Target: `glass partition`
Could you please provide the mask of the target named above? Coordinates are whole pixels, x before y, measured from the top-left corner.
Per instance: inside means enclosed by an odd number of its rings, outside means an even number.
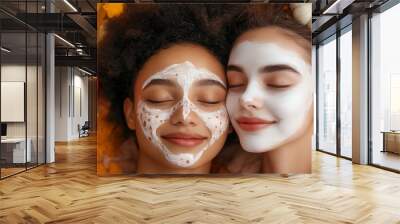
[[[46,160],[45,141],[45,101],[46,97],[45,95],[46,91],[45,90],[46,86],[45,81],[46,81],[45,76],[45,64],[46,56],[45,47],[46,41],[44,33],[38,33],[38,61],[37,68],[38,72],[37,79],[37,125],[37,159],[38,165],[44,164]]]
[[[38,145],[37,136],[38,128],[37,121],[38,123],[37,115],[38,117],[37,108],[38,103],[37,100],[38,96],[37,95],[38,87],[37,89],[38,79],[38,65],[38,51],[37,47],[38,43],[38,36],[36,32],[28,32],[27,35],[27,59],[27,96],[26,100],[27,120],[27,141],[28,143],[27,150],[30,151],[30,159],[27,164],[27,168],[33,167],[37,165],[37,161],[38,153],[37,154]]]
[[[46,56],[45,49],[45,35],[38,30],[10,16],[0,12],[0,43],[1,49],[0,66],[1,96],[0,100],[1,122],[0,167],[0,179],[4,178],[37,166],[41,164],[45,163],[45,60]],[[20,1],[16,5],[15,2],[1,2],[0,6],[7,6],[15,9],[22,16],[24,12],[33,13],[42,13],[43,9],[44,1],[30,1],[27,6],[27,1]],[[2,22],[7,20],[7,24]]]
[[[31,161],[30,141],[27,145],[26,104],[26,93],[27,87],[26,83],[27,71],[27,50],[26,46],[27,39],[26,32],[1,33],[1,44],[2,48],[8,51],[2,50],[1,65],[1,121],[2,127],[1,152],[1,161],[2,159],[1,174],[3,178],[19,172],[26,170],[26,163]]]

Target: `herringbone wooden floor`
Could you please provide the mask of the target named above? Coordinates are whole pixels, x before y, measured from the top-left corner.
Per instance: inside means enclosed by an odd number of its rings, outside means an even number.
[[[351,162],[318,152],[313,153],[313,174],[284,177],[275,175],[243,177],[135,177],[131,176],[109,177],[96,177],[96,149],[95,138],[86,138],[85,140],[57,145],[57,163],[43,166],[4,180],[0,182],[0,223],[179,223],[374,223],[400,223],[400,175],[367,166],[352,165]]]

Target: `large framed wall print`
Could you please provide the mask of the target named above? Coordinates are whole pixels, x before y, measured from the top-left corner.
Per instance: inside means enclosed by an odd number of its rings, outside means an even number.
[[[139,4],[105,3],[98,5],[98,69],[99,73],[98,158],[97,165],[98,175],[104,176],[119,174],[212,174],[288,173],[311,173],[311,145],[313,129],[314,78],[311,73],[311,3],[281,4]]]

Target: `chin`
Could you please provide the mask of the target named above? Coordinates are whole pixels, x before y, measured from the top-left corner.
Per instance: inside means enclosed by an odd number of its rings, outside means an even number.
[[[281,144],[279,143],[273,144],[269,144],[271,143],[266,144],[259,142],[254,141],[254,139],[249,139],[245,138],[243,139],[244,140],[240,139],[240,143],[243,149],[248,152],[255,153],[263,153],[274,150],[274,149],[278,148]]]
[[[248,152],[255,153],[264,153],[278,148],[284,144],[290,138],[286,136],[268,133],[261,133],[255,134],[239,131],[237,133],[239,137],[240,143],[243,149]]]

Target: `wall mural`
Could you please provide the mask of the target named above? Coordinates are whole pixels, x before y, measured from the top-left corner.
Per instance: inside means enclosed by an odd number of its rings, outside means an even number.
[[[311,173],[311,145],[313,129],[314,78],[311,73],[311,3],[281,4],[139,4],[105,3],[98,5],[98,65],[99,77],[97,171],[100,176],[123,174],[214,174],[231,173],[235,174],[252,173]]]

